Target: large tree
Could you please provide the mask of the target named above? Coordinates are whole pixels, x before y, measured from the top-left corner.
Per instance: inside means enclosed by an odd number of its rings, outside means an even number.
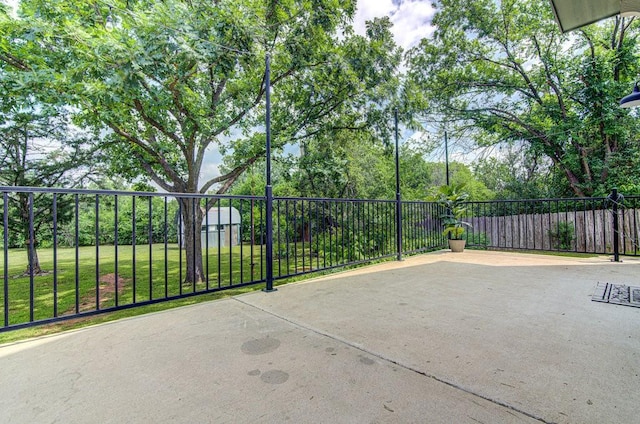
[[[376,38],[387,36],[388,28],[370,33],[368,38],[354,35],[348,24],[355,11],[355,1],[315,0],[123,1],[100,3],[85,0],[69,3],[38,0],[22,0],[18,20],[3,16],[0,59],[25,72],[23,79],[37,78],[56,88],[62,97],[80,111],[77,117],[85,124],[108,129],[107,142],[102,145],[113,160],[114,169],[121,175],[139,175],[141,171],[163,189],[173,193],[224,193],[239,176],[265,153],[265,137],[263,132],[265,91],[265,54],[271,54],[274,113],[274,147],[324,131],[329,127],[362,128],[369,112],[376,113],[379,103],[364,99],[393,69],[394,51],[386,51]],[[185,232],[187,251],[187,281],[201,281],[203,276],[199,229],[203,218],[202,207],[211,207],[179,196],[184,228],[198,230]],[[205,181],[200,179],[206,151],[216,148],[226,156],[227,172]],[[359,108],[359,112],[343,119],[347,108]]]
[[[559,193],[581,196],[602,195],[615,186],[630,182],[629,175],[637,175],[640,158],[637,143],[638,121],[626,110],[619,108],[618,100],[630,90],[638,71],[637,40],[639,32],[636,19],[615,17],[600,25],[594,25],[567,35],[560,34],[546,0],[508,0],[497,2],[490,0],[439,0],[433,21],[436,31],[431,39],[426,39],[409,54],[409,79],[407,85],[425,96],[415,99],[417,105],[432,113],[442,114],[459,127],[468,127],[479,144],[516,143],[531,151],[529,156],[548,160],[555,173],[563,177],[565,191]]]
[[[33,105],[25,100],[21,103],[15,102],[4,103],[0,110],[0,186],[46,187],[59,186],[67,188],[78,187],[95,172],[100,162],[90,136],[69,124],[68,113],[42,104]],[[52,217],[55,213],[57,225],[63,224],[72,217],[72,200],[68,197],[57,197],[55,207],[50,194],[41,192],[32,193],[24,192],[8,192],[7,199],[9,204],[7,217],[10,229],[8,239],[11,246],[27,247],[28,265],[25,273],[37,275],[47,272],[40,267],[37,249],[41,233],[52,230]],[[1,219],[5,212],[0,212]],[[10,103],[10,107],[3,107]]]

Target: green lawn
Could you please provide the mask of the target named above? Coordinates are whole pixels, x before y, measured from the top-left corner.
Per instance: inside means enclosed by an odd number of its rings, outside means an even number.
[[[208,261],[204,257],[204,265],[209,281],[195,284],[179,284],[186,279],[186,253],[175,245],[156,244],[137,246],[134,252],[133,246],[118,246],[117,252],[113,246],[91,246],[78,248],[78,260],[76,266],[76,250],[72,248],[58,248],[57,253],[57,315],[62,315],[126,305],[139,302],[220,288],[227,288],[242,284],[261,281],[265,276],[264,247],[244,245],[232,248],[209,249]],[[30,311],[31,281],[29,276],[22,275],[27,268],[27,252],[23,249],[9,249],[8,272],[9,325],[54,317],[54,276],[53,249],[38,249],[41,267],[50,273],[33,277],[33,318]],[[303,256],[306,260],[305,269],[308,269],[309,255],[309,246],[298,243],[297,262],[291,258],[287,264],[289,269],[281,270],[283,274],[303,270]],[[4,316],[4,291],[0,289],[0,321]],[[4,261],[0,265],[0,275],[4,275]],[[118,282],[116,291],[115,276],[117,271]],[[78,288],[76,297],[76,283]]]
[[[62,321],[52,324],[42,325],[0,333],[0,344],[13,342],[29,338],[58,333],[60,332],[130,317],[174,308],[202,302],[210,301],[260,289],[261,285],[255,285],[210,293],[158,303],[96,315],[81,318]]]

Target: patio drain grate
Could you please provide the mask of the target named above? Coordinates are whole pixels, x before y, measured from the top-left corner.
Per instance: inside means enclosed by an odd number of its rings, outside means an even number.
[[[602,302],[627,306],[640,307],[640,286],[633,286],[622,284],[615,284],[598,282],[594,293],[592,297],[592,301]]]

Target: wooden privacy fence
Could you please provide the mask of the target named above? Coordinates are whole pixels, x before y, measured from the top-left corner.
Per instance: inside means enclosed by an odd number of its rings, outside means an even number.
[[[626,255],[639,255],[638,241],[640,237],[640,208],[627,209],[623,208],[614,212],[612,207],[586,210],[570,210],[558,212],[509,214],[501,216],[470,216],[464,220],[473,226],[467,233],[468,245],[480,245],[488,248],[557,251],[569,251],[585,253],[610,254],[614,252],[614,215],[618,216],[619,253]]]

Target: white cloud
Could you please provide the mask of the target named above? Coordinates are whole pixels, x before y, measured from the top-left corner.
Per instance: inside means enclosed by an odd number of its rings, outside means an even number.
[[[431,4],[431,0],[358,0],[357,9],[354,21],[354,28],[357,34],[364,35],[366,31],[365,22],[376,17],[380,17],[389,16],[393,24],[392,31],[397,44],[406,50],[418,44],[422,38],[428,37],[432,33],[434,29],[431,25],[431,20],[435,11]]]

